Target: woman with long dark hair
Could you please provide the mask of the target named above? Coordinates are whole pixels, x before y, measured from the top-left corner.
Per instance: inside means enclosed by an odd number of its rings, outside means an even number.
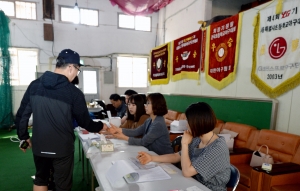
[[[137,94],[133,94],[135,95],[131,95],[128,99],[127,106],[127,118],[125,122],[119,127],[129,129],[134,129],[142,125],[149,117],[150,116],[146,114],[144,103],[144,99],[141,95]]]

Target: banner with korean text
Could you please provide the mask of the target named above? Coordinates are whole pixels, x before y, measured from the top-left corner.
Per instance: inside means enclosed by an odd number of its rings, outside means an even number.
[[[217,89],[222,89],[231,83],[235,80],[236,73],[238,60],[239,46],[241,27],[242,13],[233,16],[217,22],[213,23],[208,27],[207,31],[207,35],[208,41],[206,49],[206,55],[205,68],[206,80],[209,84]]]
[[[192,79],[199,80],[200,56],[201,43],[202,35],[202,29],[182,37],[173,41],[173,45],[172,74],[171,80],[173,81],[177,81],[183,79]]]
[[[282,8],[282,13],[276,15],[276,6],[264,9],[258,13],[257,20],[254,32],[253,57],[253,64],[251,76],[252,83],[253,83],[265,94],[271,98],[275,98],[284,93],[294,88],[300,84],[300,46],[299,42],[300,36],[300,1],[298,0],[284,2]]]
[[[170,49],[170,43],[166,43],[151,50],[151,54],[150,52],[151,57],[150,64],[150,76],[149,80],[151,85],[168,84],[169,82],[169,77]]]

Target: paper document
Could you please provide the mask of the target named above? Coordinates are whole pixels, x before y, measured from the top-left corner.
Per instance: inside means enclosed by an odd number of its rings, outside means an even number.
[[[138,174],[132,166],[125,161],[124,160],[120,160],[115,162],[114,163],[109,169],[107,173],[106,172],[106,177],[109,181],[111,185],[115,185],[125,176],[129,176],[129,175],[136,180],[138,179]]]
[[[111,115],[111,111],[107,111],[108,118],[109,118],[113,117]]]
[[[170,179],[171,177],[159,166],[155,166],[157,165],[152,163],[147,166],[148,165],[140,165],[142,164],[136,165],[140,162],[137,163],[134,159],[135,158],[130,158],[126,160],[121,160],[113,162],[113,164],[106,174],[106,176],[110,183],[113,185],[117,184],[118,181],[123,178],[129,183],[135,183],[151,181],[160,180]]]
[[[131,157],[128,159],[139,169],[148,169],[153,168],[157,166],[156,163],[152,162],[150,162],[144,165],[141,164],[137,158]]]
[[[139,179],[136,181],[134,182],[144,182],[160,180],[171,179],[171,177],[159,166],[149,169],[141,169],[137,170],[137,172],[139,175]],[[125,177],[125,179],[128,183],[132,183],[133,182],[128,182]]]

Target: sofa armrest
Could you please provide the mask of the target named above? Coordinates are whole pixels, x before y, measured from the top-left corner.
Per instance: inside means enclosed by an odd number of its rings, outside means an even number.
[[[265,171],[260,168],[262,167],[253,167],[254,173],[260,173],[261,175],[262,180],[261,189],[258,189],[265,191],[270,190],[272,186],[278,185],[295,184],[299,182],[300,170],[300,165],[293,163],[283,163],[279,164],[273,164],[272,166],[272,170],[270,171]]]
[[[233,148],[233,150],[230,150],[230,163],[235,164],[250,164],[250,162],[252,155],[253,151],[249,149],[245,148]]]
[[[260,167],[253,167],[254,170],[258,171],[263,172],[271,176],[274,176],[287,174],[300,172],[300,165],[299,165],[295,163],[281,163],[279,164],[273,164],[272,166],[272,170],[270,171],[266,171],[264,170]]]

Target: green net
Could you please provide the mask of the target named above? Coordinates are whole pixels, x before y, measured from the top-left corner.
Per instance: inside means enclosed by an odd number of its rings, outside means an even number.
[[[11,61],[9,52],[8,48],[9,48],[10,37],[9,24],[9,19],[4,13],[1,9],[0,12],[0,128],[10,127],[13,123],[12,101],[12,88],[10,82],[10,67]]]

